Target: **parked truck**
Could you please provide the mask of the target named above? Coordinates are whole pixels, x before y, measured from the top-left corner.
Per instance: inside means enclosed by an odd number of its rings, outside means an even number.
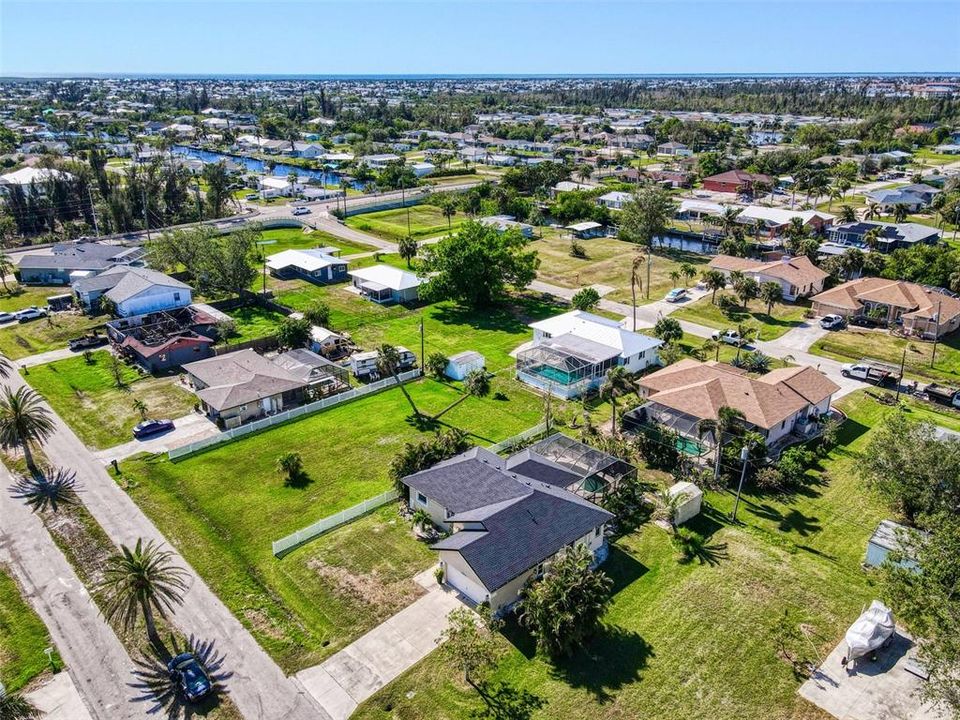
[[[924,388],[923,395],[926,399],[939,404],[960,408],[960,389],[942,385],[931,383]]]
[[[845,377],[855,378],[878,386],[895,385],[900,382],[901,376],[897,368],[876,363],[862,361],[858,363],[844,364],[841,369],[841,374]]]

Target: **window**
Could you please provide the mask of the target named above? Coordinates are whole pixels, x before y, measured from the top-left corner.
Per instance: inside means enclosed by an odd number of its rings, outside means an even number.
[[[594,533],[594,537],[599,537],[601,533],[601,526],[597,526],[595,529]]]
[[[417,492],[417,502],[422,505],[426,506],[428,502],[427,498],[423,493]]]
[[[180,294],[179,292],[175,292],[174,295],[174,301],[176,302],[180,301]]]
[[[536,567],[534,575],[539,578],[543,575],[544,571],[544,563],[540,562]]]

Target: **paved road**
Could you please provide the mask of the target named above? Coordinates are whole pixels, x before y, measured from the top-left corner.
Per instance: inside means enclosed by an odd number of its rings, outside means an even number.
[[[91,715],[97,720],[142,720],[149,717],[145,704],[130,702],[136,695],[128,686],[134,665],[110,627],[106,624],[82,583],[39,519],[23,503],[12,498],[6,490],[13,483],[9,471],[0,464],[0,560],[9,565],[23,588],[26,598],[45,624],[75,684],[82,694]]]
[[[288,679],[248,632],[173,547],[175,562],[188,570],[189,588],[184,597],[184,603],[173,616],[173,622],[182,633],[214,642],[226,659],[225,668],[234,674],[228,683],[230,697],[247,720],[327,720],[327,716],[296,683]],[[107,472],[101,462],[85,447],[71,430],[57,416],[56,430],[43,448],[52,465],[68,467],[75,471],[82,488],[82,501],[114,543],[132,545],[139,537],[168,545],[158,530]],[[17,374],[4,382],[15,387],[23,383]],[[39,533],[21,531],[17,534],[31,538]],[[98,664],[87,658],[86,667],[95,668]],[[91,633],[84,642],[90,644]],[[212,477],[211,482],[223,481]]]

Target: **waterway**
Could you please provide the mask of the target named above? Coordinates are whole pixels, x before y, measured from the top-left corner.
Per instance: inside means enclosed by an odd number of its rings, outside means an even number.
[[[250,172],[261,174],[266,173],[267,165],[264,161],[246,156],[229,154],[211,151],[180,145],[172,146],[172,153],[183,156],[198,159],[206,163],[213,163],[221,161],[229,161],[242,165]],[[271,175],[284,178],[289,176],[291,172],[295,172],[300,179],[308,179],[325,186],[340,187],[340,174],[335,172],[322,170],[314,170],[279,162],[274,165]],[[354,189],[361,189],[359,184],[354,183]]]

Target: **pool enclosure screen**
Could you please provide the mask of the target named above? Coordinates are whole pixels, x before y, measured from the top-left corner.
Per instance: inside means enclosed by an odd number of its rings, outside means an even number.
[[[517,357],[517,373],[520,380],[564,399],[576,397],[598,387],[607,371],[618,363],[619,352],[615,349],[586,339],[568,334],[545,340],[520,352]]]
[[[622,419],[622,427],[628,431],[641,431],[643,426],[658,425],[667,430],[676,432],[678,436],[676,443],[677,450],[690,456],[700,456],[715,442],[713,433],[709,431],[700,436],[700,418],[666,407],[655,402],[649,402],[625,413]]]
[[[590,446],[560,433],[556,433],[532,445],[531,451],[581,476],[582,479],[575,491],[583,497],[593,500],[616,488],[626,478],[636,477],[637,470],[633,465],[599,449]]]

